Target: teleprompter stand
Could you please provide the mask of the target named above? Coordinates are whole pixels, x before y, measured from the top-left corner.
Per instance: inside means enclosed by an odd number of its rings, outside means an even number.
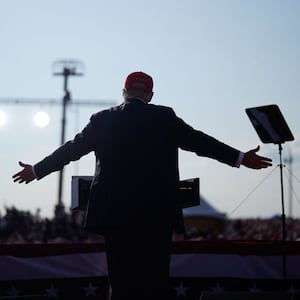
[[[291,132],[278,106],[274,104],[270,105],[258,107],[248,108],[247,107],[246,112],[252,124],[258,135],[263,143],[269,143],[278,144],[279,149],[280,165],[280,176],[281,192],[282,214],[281,216],[282,220],[282,230],[283,252],[283,279],[286,280],[286,258],[285,243],[286,237],[285,214],[284,202],[283,181],[283,175],[282,168],[283,170],[282,157],[282,144],[285,142],[294,140],[293,134]]]

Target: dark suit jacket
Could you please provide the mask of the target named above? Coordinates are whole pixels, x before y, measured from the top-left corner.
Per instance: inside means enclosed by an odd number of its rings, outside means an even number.
[[[35,165],[35,171],[39,179],[54,171],[58,171],[71,161],[77,160],[88,153],[94,151],[96,158],[95,172],[90,194],[85,225],[88,230],[100,233],[102,229],[109,226],[127,225],[175,224],[182,216],[178,194],[179,186],[178,157],[178,149],[193,151],[198,155],[213,158],[229,165],[234,166],[239,154],[238,150],[224,144],[200,131],[195,130],[181,119],[177,117],[171,108],[152,104],[145,104],[135,98],[118,106],[98,112],[92,116],[87,126],[72,140],[67,142],[50,155]]]

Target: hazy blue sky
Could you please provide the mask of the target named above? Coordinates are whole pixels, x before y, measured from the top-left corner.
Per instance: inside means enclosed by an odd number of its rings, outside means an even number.
[[[127,1],[120,0],[102,1],[56,0],[46,1],[30,0],[24,1],[2,0],[0,13],[0,97],[50,99],[62,99],[63,78],[53,76],[53,62],[62,59],[73,59],[81,61],[85,65],[84,76],[70,78],[69,87],[73,100],[86,99],[112,100],[118,103],[122,102],[121,92],[126,75],[131,72],[141,70],[152,75],[154,79],[154,103],[172,106],[178,115],[191,125],[245,152],[260,144],[261,154],[272,157],[275,165],[271,169],[256,171],[244,168],[237,169],[206,158],[200,158],[191,153],[180,152],[180,174],[182,178],[200,177],[201,193],[213,206],[232,217],[266,217],[282,213],[278,145],[261,143],[245,112],[245,108],[273,104],[278,104],[296,140],[283,144],[283,158],[287,159],[290,152],[295,162],[284,169],[285,210],[289,213],[289,170],[293,171],[293,215],[300,218],[300,124],[299,120],[300,98],[300,2],[296,0],[195,0],[179,1],[175,0]],[[54,173],[40,181],[25,185],[14,184],[10,176],[19,170],[18,161],[34,163],[53,151],[60,144],[61,120],[61,106],[37,105],[8,105],[0,103],[0,110],[5,110],[9,121],[0,129],[1,145],[0,168],[0,209],[14,205],[18,208],[34,211],[39,207],[43,216],[52,216],[54,206],[57,200],[58,173]],[[71,175],[92,175],[94,168],[94,155],[90,154],[81,160],[66,167],[63,202],[67,208],[71,202]],[[72,138],[88,121],[92,113],[106,107],[69,106],[67,116],[67,139]],[[33,115],[41,109],[47,111],[51,118],[49,126],[43,129],[35,127],[32,121]]]

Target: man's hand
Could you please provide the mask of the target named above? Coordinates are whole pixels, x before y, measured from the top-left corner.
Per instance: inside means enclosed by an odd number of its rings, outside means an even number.
[[[32,165],[21,163],[23,162],[19,162],[19,164],[22,168],[23,166],[23,170],[13,175],[12,177],[14,180],[14,182],[22,183],[25,182],[26,184],[32,181],[36,178],[32,170]]]
[[[265,157],[260,156],[255,153],[258,152],[260,148],[258,145],[256,148],[249,151],[244,154],[244,157],[241,163],[243,165],[249,168],[256,169],[266,168],[270,166],[272,166],[272,159]]]

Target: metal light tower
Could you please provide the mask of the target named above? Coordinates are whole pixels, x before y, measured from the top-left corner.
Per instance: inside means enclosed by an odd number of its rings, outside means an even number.
[[[289,154],[288,158],[283,161],[289,165],[289,200],[289,215],[292,219],[293,215],[293,178],[292,174],[293,174],[292,168],[293,164],[293,158],[291,148],[289,148]]]
[[[66,112],[66,109],[68,104],[70,103],[71,99],[70,91],[68,89],[68,82],[69,76],[83,76],[83,63],[78,61],[72,60],[59,60],[53,63],[53,76],[63,76],[64,80],[63,85],[63,90],[64,92],[62,100],[62,113],[61,126],[62,124],[61,131],[61,145],[64,144],[65,140]],[[59,173],[58,201],[55,210],[55,215],[59,215],[64,212],[64,206],[62,201],[63,179],[63,168]]]
[[[68,87],[68,80],[70,76],[83,76],[83,63],[79,61],[73,60],[58,60],[53,63],[53,67],[52,71],[54,76],[63,76],[64,81],[63,84],[63,88],[64,92],[62,100],[60,99],[45,99],[6,97],[0,97],[0,104],[13,105],[48,105],[62,105],[62,119],[61,138],[60,143],[64,145],[65,139],[66,115],[67,106],[69,105],[76,106],[80,105],[89,106],[109,106],[116,105],[116,100],[84,99],[71,100],[71,96]],[[63,171],[61,171],[59,175],[59,181],[58,198],[57,203],[55,207],[55,214],[64,212],[64,207],[62,201],[62,197]]]

